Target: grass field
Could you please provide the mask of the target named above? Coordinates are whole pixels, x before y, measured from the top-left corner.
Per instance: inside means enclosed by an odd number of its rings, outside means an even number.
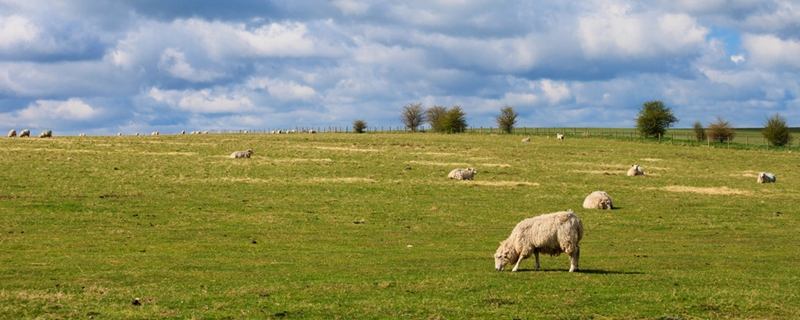
[[[795,244],[800,243],[800,199],[798,195],[800,152],[714,148],[592,138],[563,140],[534,135],[528,144],[517,135],[461,134],[234,134],[0,139],[0,318],[238,318],[583,319],[659,319],[736,318],[784,319],[800,317],[800,262]],[[521,272],[495,272],[492,254],[520,220],[537,215],[571,208],[582,218],[586,231],[581,246],[580,272],[568,273],[568,256],[542,257],[542,270],[532,271],[533,261],[523,261]],[[598,189],[611,194],[616,210],[590,210],[580,207],[585,196]],[[475,181],[451,181],[445,177],[452,168],[469,166],[479,169]],[[756,184],[759,170],[777,174],[777,184]],[[253,159],[228,159],[231,151],[253,148]],[[626,177],[625,171],[634,163],[643,166],[645,177]]]

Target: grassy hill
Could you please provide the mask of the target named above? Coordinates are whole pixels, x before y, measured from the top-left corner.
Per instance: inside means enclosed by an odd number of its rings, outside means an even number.
[[[478,318],[506,319],[557,318],[792,318],[800,315],[800,263],[795,252],[799,241],[798,152],[713,148],[593,138],[563,140],[534,135],[528,144],[516,135],[462,134],[236,134],[0,139],[0,307],[0,318],[402,318],[449,319]],[[568,256],[542,257],[542,270],[532,271],[533,261],[525,260],[519,273],[494,271],[492,254],[520,219],[571,208],[582,218],[586,231],[581,247],[581,272],[568,273]],[[605,211],[582,209],[583,198],[594,190],[608,191],[618,209]],[[455,167],[475,167],[479,172],[474,181],[452,181],[445,177]],[[777,184],[755,184],[759,170],[777,174]],[[251,148],[256,152],[251,159],[228,159],[230,152]],[[625,171],[634,163],[644,167],[645,177],[626,177]]]

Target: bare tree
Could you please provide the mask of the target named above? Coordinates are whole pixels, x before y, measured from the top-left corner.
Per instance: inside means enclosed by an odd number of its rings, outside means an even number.
[[[507,133],[511,133],[517,121],[517,118],[519,115],[512,106],[507,105],[501,109],[501,114],[496,117],[496,121],[500,130]]]
[[[425,110],[422,106],[422,103],[410,103],[407,105],[402,107],[400,115],[400,118],[404,125],[408,128],[413,132],[415,132],[425,119]]]
[[[448,112],[447,108],[443,106],[434,106],[424,111],[425,119],[431,126],[431,130],[435,132],[440,132],[446,130],[445,125],[446,116]]]

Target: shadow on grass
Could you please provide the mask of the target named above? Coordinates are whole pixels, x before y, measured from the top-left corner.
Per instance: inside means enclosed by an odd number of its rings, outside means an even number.
[[[614,274],[631,275],[644,274],[643,272],[633,271],[614,271],[595,269],[580,269],[575,273],[594,274]],[[547,273],[552,272],[561,272],[568,273],[568,270],[564,269],[542,269],[535,271],[532,269],[525,269],[521,268],[518,272],[529,272],[536,273],[543,272]]]

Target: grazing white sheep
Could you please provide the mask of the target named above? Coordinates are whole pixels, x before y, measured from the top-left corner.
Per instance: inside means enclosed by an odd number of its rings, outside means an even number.
[[[118,136],[122,136],[122,133],[120,132],[119,131]]]
[[[157,136],[159,135],[158,131],[155,131],[151,133],[151,136]]]
[[[139,136],[139,133],[137,132],[136,131],[135,136]]]
[[[87,136],[86,133],[81,133],[80,132],[79,137],[86,137]]]
[[[181,135],[185,135],[186,134],[185,130],[182,130],[181,133]]]
[[[776,177],[773,173],[765,172],[760,172],[758,175],[757,182],[760,183],[771,183],[776,182]]]
[[[602,191],[595,191],[588,195],[585,199],[583,203],[583,207],[587,209],[613,209],[612,201],[610,197],[606,192]]]
[[[230,156],[230,158],[250,158],[253,153],[253,149],[249,149],[245,151],[237,151],[233,152]]]
[[[25,129],[23,130],[19,133],[19,137],[30,137],[30,131],[29,129]]]
[[[52,137],[52,130],[45,130],[40,133],[39,138],[48,138]]]
[[[633,176],[644,175],[643,170],[639,166],[634,164],[631,167],[627,172],[627,176]]]
[[[204,131],[203,134],[209,134],[209,131]]]
[[[453,170],[448,174],[448,178],[452,179],[461,180],[473,180],[474,176],[478,172],[473,168],[468,168],[464,169],[458,168]]]
[[[512,273],[518,271],[521,261],[533,254],[536,261],[534,271],[539,269],[539,253],[549,254],[555,256],[566,252],[570,258],[570,273],[578,270],[580,250],[579,243],[584,234],[582,222],[572,210],[544,214],[523,220],[517,224],[508,238],[501,243],[494,256],[496,270],[501,271],[510,263],[515,263]]]
[[[564,134],[560,133],[557,133],[557,140],[564,140]]]
[[[13,129],[9,131],[8,136],[9,138],[14,137],[18,136],[17,135],[17,133],[15,129]]]
[[[527,137],[523,139],[522,138],[522,142],[529,142],[531,141],[530,137]]]
[[[313,134],[317,133],[316,132],[314,129],[310,129],[309,128],[308,133]]]

